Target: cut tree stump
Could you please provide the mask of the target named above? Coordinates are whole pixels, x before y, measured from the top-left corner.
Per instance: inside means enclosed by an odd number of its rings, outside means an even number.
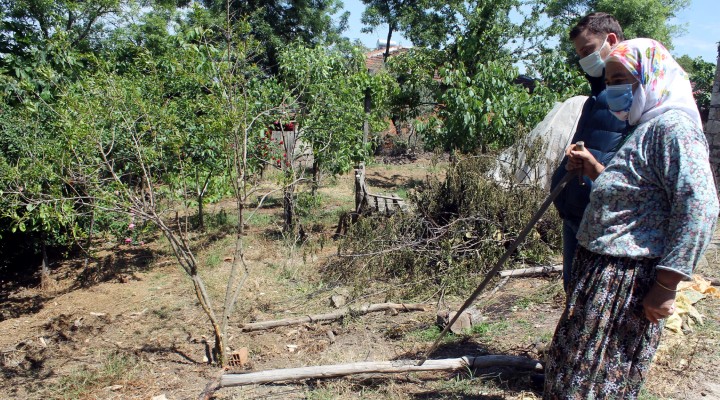
[[[462,334],[472,329],[472,327],[481,323],[483,319],[482,314],[477,308],[471,307],[464,311],[462,315],[458,318],[450,329],[454,334]],[[444,311],[438,311],[436,315],[436,323],[442,330],[454,317],[457,311],[442,310]]]
[[[227,374],[222,376],[220,380],[220,387],[228,387],[276,382],[294,381],[307,379],[328,378],[371,373],[397,373],[431,371],[448,371],[465,369],[469,368],[510,367],[521,370],[543,372],[543,365],[538,361],[519,356],[499,355],[476,356],[467,356],[459,358],[428,360],[418,367],[418,360],[365,362],[272,370],[243,374]]]
[[[386,311],[406,312],[415,311],[425,311],[427,306],[423,304],[384,303],[383,303],[376,304],[366,304],[357,308],[345,307],[333,312],[278,320],[249,323],[241,325],[240,329],[245,332],[269,329],[282,326],[286,326],[317,322],[337,320],[347,315],[362,315],[373,312]]]

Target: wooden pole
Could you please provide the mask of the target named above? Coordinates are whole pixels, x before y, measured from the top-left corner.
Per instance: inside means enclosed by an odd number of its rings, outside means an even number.
[[[384,303],[368,304],[363,305],[358,308],[345,307],[333,312],[322,314],[310,315],[299,317],[268,321],[258,322],[245,324],[240,327],[243,332],[262,330],[283,326],[296,325],[300,324],[336,320],[348,315],[362,315],[373,312],[394,310],[399,312],[404,311],[408,312],[413,311],[426,311],[426,305],[422,304]]]
[[[539,361],[517,356],[501,355],[473,356],[450,359],[427,360],[420,366],[417,360],[366,362],[318,366],[272,370],[243,374],[227,374],[222,376],[220,380],[220,387],[228,387],[286,381],[294,381],[307,379],[328,378],[371,373],[404,373],[409,372],[461,370],[471,368],[484,368],[501,366],[514,368],[522,370],[542,372],[543,366]]]
[[[546,274],[554,272],[559,272],[563,270],[563,265],[554,265],[556,266],[538,267],[531,267],[519,269],[500,271],[500,277],[523,277]]]
[[[366,200],[367,194],[365,179],[365,164],[362,160],[356,168],[355,175],[355,209],[356,213],[361,213],[363,204]],[[365,118],[363,124],[363,140],[362,145],[364,149],[368,142],[370,126],[369,125],[369,115],[371,111],[371,105],[372,105],[370,88],[366,88],[364,95],[364,106]],[[356,215],[352,221],[355,222]]]

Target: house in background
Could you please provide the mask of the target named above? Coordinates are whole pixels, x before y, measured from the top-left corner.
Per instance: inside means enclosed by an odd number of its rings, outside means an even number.
[[[384,55],[387,49],[390,56],[389,57],[407,52],[410,49],[399,45],[391,40],[389,50],[387,47],[387,42],[383,40],[378,40],[377,42],[376,49],[365,53],[367,70],[372,74],[377,72],[384,68],[385,64]]]

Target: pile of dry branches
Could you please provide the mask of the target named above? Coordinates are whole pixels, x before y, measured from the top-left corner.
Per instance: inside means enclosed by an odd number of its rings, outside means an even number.
[[[416,283],[410,289],[427,289],[429,283],[446,291],[453,292],[465,289],[477,282],[477,275],[486,272],[498,259],[529,220],[547,195],[540,188],[525,186],[502,186],[486,176],[490,165],[486,157],[466,157],[455,160],[450,166],[444,181],[428,180],[425,185],[410,196],[412,212],[396,214],[388,218],[381,216],[365,216],[352,226],[338,248],[338,259],[327,270],[338,277],[361,284],[371,280],[399,280]],[[560,248],[560,221],[554,209],[546,214],[514,256],[515,263],[530,264],[543,264]],[[513,263],[509,263],[505,268],[513,268]]]

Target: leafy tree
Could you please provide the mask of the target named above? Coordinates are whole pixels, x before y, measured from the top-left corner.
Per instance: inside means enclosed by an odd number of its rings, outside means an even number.
[[[371,155],[371,146],[363,140],[363,123],[367,119],[371,126],[378,130],[387,125],[385,121],[387,96],[393,85],[392,79],[384,72],[373,75],[368,73],[362,52],[357,47],[346,53],[338,49],[312,48],[299,44],[288,48],[281,53],[280,77],[284,86],[297,100],[291,106],[292,116],[299,126],[297,142],[309,145],[313,158],[313,195],[319,184],[320,172],[335,174],[346,172]],[[284,168],[287,190],[292,190],[290,183],[297,181],[297,175],[292,168]],[[366,93],[373,100],[370,115],[365,114],[364,103]],[[292,149],[286,147],[287,165],[293,168]],[[285,192],[286,204],[294,195]],[[286,229],[290,229],[286,217]],[[289,217],[292,210],[286,210]]]
[[[301,45],[291,47],[283,52],[281,58],[281,75],[285,87],[297,93],[298,99],[295,117],[301,129],[301,138],[312,146],[314,160],[321,169],[333,173],[347,172],[356,163],[365,159],[369,154],[369,147],[363,147],[363,123],[366,117],[364,109],[365,90],[370,90],[373,102],[372,112],[370,116],[371,124],[377,127],[382,125],[386,111],[384,107],[388,92],[392,89],[393,82],[384,72],[372,76],[367,72],[363,55],[357,48],[348,54],[336,50],[321,48],[311,48]]]
[[[259,46],[248,35],[248,26],[226,26],[226,42],[209,42],[206,36],[215,33],[201,28],[178,32],[178,36],[159,39],[156,43],[176,50],[158,56],[148,49],[125,44],[119,47],[133,50],[120,71],[111,63],[57,89],[59,94],[53,103],[44,102],[29,89],[14,110],[19,110],[12,115],[2,114],[0,122],[16,128],[11,135],[1,137],[0,181],[3,221],[9,220],[18,230],[39,227],[44,231],[71,230],[75,221],[90,209],[103,214],[102,220],[113,218],[150,222],[167,238],[180,266],[192,282],[196,297],[209,319],[214,334],[216,360],[224,366],[227,361],[228,340],[225,333],[242,285],[248,276],[243,254],[243,210],[252,194],[252,166],[248,151],[253,133],[272,119],[273,104],[282,102],[282,96],[275,96],[273,80],[253,63],[253,50]],[[238,208],[238,224],[235,231],[235,251],[224,298],[218,302],[206,289],[202,276],[202,266],[195,257],[186,210],[195,198],[201,205],[208,179],[216,173],[228,177]]]
[[[228,15],[231,21],[246,21],[251,28],[249,33],[266,47],[263,63],[272,68],[273,72],[277,72],[278,58],[280,51],[284,46],[296,41],[300,41],[311,45],[336,43],[341,40],[341,32],[346,29],[349,13],[345,12],[335,22],[333,16],[342,10],[342,2],[338,0],[203,0],[202,4],[211,10],[223,16]]]
[[[147,53],[159,58],[171,57],[177,43],[173,38],[170,27],[176,32],[185,30],[185,24],[181,14],[177,10],[170,7],[154,6],[151,11],[143,9],[130,9],[121,16],[128,23],[121,25],[108,34],[102,48],[102,58],[118,72],[133,68],[136,62],[143,59]],[[195,14],[198,7],[193,7],[188,14]]]
[[[444,54],[437,56],[415,52],[409,56],[399,56],[397,62],[391,61],[391,68],[401,79],[401,97],[409,100],[406,115],[417,119],[414,125],[425,137],[426,146],[432,148],[456,149],[467,152],[479,150],[486,151],[507,146],[513,143],[522,127],[531,127],[541,120],[556,99],[568,97],[567,89],[559,83],[554,88],[563,88],[557,95],[550,90],[541,90],[533,96],[523,87],[513,83],[519,74],[513,64],[523,59],[533,60],[537,63],[548,62],[542,55],[542,48],[534,42],[545,33],[536,25],[541,10],[537,6],[523,11],[521,2],[513,0],[495,0],[468,3],[462,30],[444,50]],[[421,103],[440,108],[437,117],[428,114],[432,109],[415,107]],[[510,18],[511,12],[520,15],[520,22]],[[425,66],[419,68],[411,58],[419,59]],[[437,70],[442,80],[439,85],[434,77]],[[560,72],[568,71],[559,62]],[[571,81],[563,75],[563,83]],[[428,102],[428,94],[435,99]],[[562,77],[559,71],[555,77]]]
[[[702,117],[703,121],[707,120],[709,111],[716,66],[715,64],[704,61],[700,56],[693,59],[686,55],[676,58],[677,61],[689,75],[690,80],[693,87],[693,93],[697,105]]]
[[[481,64],[487,61],[498,61],[502,60],[511,63],[526,58],[540,50],[536,42],[544,39],[544,33],[542,29],[537,28],[537,21],[540,15],[537,6],[526,10],[522,7],[523,3],[518,0],[487,0],[473,3],[475,7],[469,10],[465,29],[457,35],[450,49],[449,59],[463,62],[470,72],[473,73],[472,66],[476,64]],[[516,23],[510,17],[511,13],[517,14],[519,19]]]
[[[460,27],[464,10],[464,1],[456,0],[448,1],[426,0],[362,0],[367,7],[362,16],[362,21],[366,26],[362,31],[371,32],[382,24],[388,24],[387,40],[388,46],[395,32],[401,32],[417,46],[433,48],[440,48],[452,37],[457,33]]]
[[[671,40],[683,31],[683,26],[673,24],[672,20],[676,13],[689,5],[691,0],[551,0],[546,3],[546,13],[552,20],[551,29],[555,34],[560,35],[561,47],[568,57],[571,63],[577,65],[577,57],[568,38],[568,33],[572,26],[585,15],[591,12],[604,12],[612,14],[619,22],[627,39],[639,37],[647,37],[657,40],[670,49],[674,48]]]
[[[522,87],[512,83],[518,71],[502,62],[491,61],[475,67],[476,73],[471,75],[461,67],[442,70],[443,82],[450,87],[440,97],[440,102],[446,106],[441,111],[439,116],[443,128],[434,133],[426,132],[426,145],[431,148],[440,147],[448,150],[453,149],[469,152],[479,149],[484,152],[488,151],[491,145],[506,146],[514,141],[515,124],[524,110],[522,105],[529,102],[530,94]]]
[[[418,121],[422,126],[422,120],[435,112],[443,87],[437,75],[438,71],[445,62],[446,52],[441,50],[434,50],[415,47],[404,53],[393,56],[386,65],[389,73],[393,76],[397,83],[396,90],[392,91],[389,100],[389,111],[396,127],[402,126],[403,122],[409,129],[408,142],[414,136],[418,141],[417,132]]]
[[[669,48],[673,48],[672,38],[683,32],[682,25],[676,25],[671,22],[676,13],[689,5],[691,0],[623,0],[619,1],[601,0],[597,4],[597,11],[603,11],[616,16],[627,38],[648,37],[659,41]]]
[[[0,70],[4,69],[11,80],[4,90],[14,91],[19,90],[39,91],[47,101],[56,86],[64,79],[73,80],[93,63],[93,57],[88,53],[99,48],[103,35],[108,32],[106,24],[120,13],[122,6],[129,2],[118,0],[103,0],[90,2],[71,0],[50,1],[46,0],[0,0],[0,10],[5,10],[0,15]]]
[[[530,67],[529,72],[539,74],[543,80],[536,82],[535,90],[531,93],[524,87],[514,82],[519,73],[516,68],[508,65],[506,61],[489,61],[474,66],[473,75],[460,64],[452,68],[441,69],[441,76],[447,88],[439,98],[439,103],[443,105],[436,120],[431,119],[420,126],[426,137],[426,145],[430,148],[456,149],[464,152],[487,151],[503,148],[513,144],[519,135],[531,129],[542,120],[556,101],[563,101],[573,95],[587,90],[587,83],[577,70],[571,69],[558,53],[548,53],[538,58],[538,62]]]
[[[0,219],[4,222],[0,232],[0,240],[13,242],[12,237],[26,239],[19,247],[2,249],[3,263],[11,262],[12,254],[42,254],[41,283],[44,288],[49,281],[49,263],[47,249],[51,247],[69,249],[82,235],[80,228],[83,223],[83,211],[73,199],[73,175],[60,175],[61,171],[67,167],[69,159],[64,149],[63,137],[57,134],[57,128],[54,123],[56,115],[39,102],[24,100],[23,104],[12,107],[4,101],[0,115],[0,164]]]
[[[122,5],[121,0],[102,0],[89,2],[72,0],[49,1],[45,0],[0,0],[0,9],[5,10],[0,21],[0,53],[18,55],[23,55],[57,36],[64,36],[72,48],[83,50],[88,50],[104,31],[103,19],[119,12]]]

